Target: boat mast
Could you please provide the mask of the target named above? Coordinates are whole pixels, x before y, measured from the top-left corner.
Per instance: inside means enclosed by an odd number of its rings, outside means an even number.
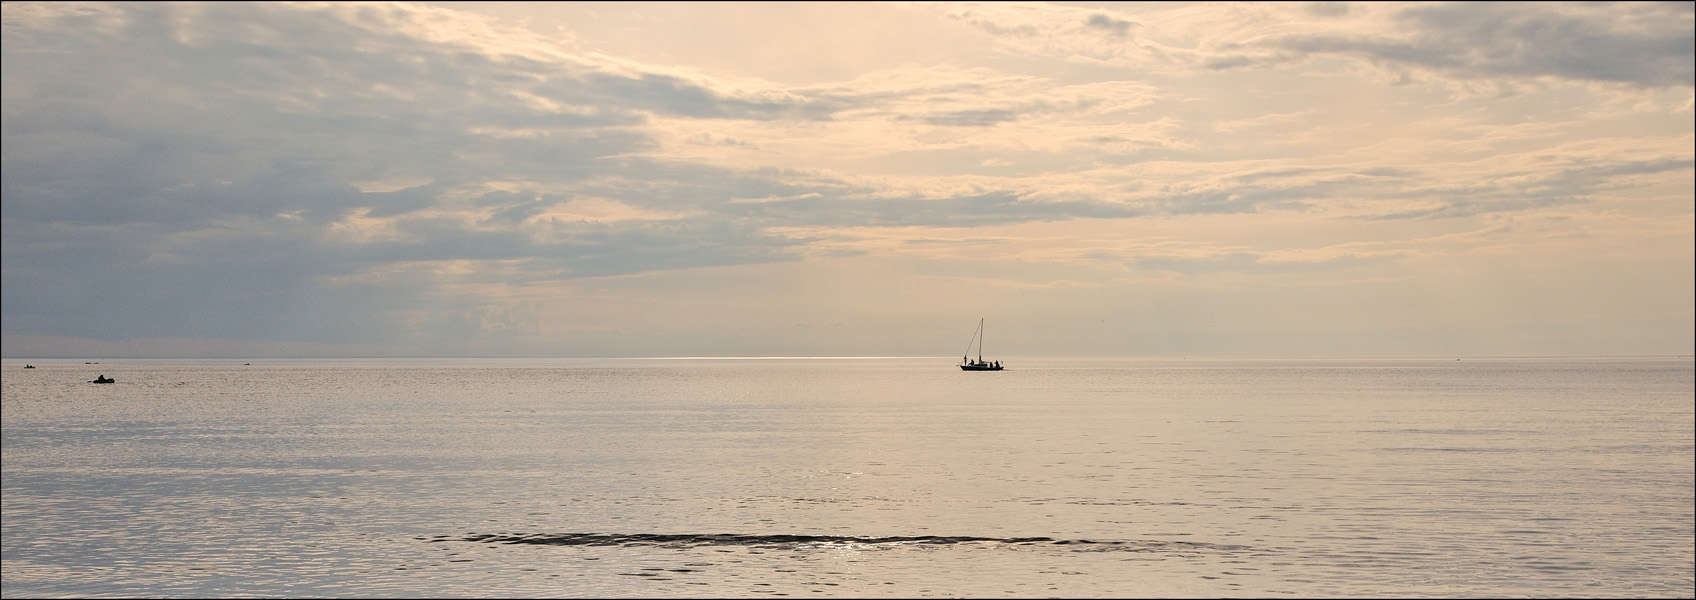
[[[979,351],[978,358],[978,362],[982,364],[982,350],[984,327],[984,319],[980,317],[980,325],[978,335],[977,334]]]
[[[984,320],[980,317],[980,326],[974,333],[973,337],[969,342],[962,359],[969,362],[971,350],[974,343],[978,345],[979,354],[977,363],[982,363],[981,346],[982,348],[982,336],[984,324]]]

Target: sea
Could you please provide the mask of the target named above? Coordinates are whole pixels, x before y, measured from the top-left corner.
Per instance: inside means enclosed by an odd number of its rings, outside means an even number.
[[[1696,595],[1693,359],[1683,356],[1608,358],[1005,358],[1000,372],[963,372],[947,357],[585,359],[201,360],[4,360],[3,365],[3,492],[0,496],[0,590],[6,598],[480,597],[1305,598],[1690,598]]]

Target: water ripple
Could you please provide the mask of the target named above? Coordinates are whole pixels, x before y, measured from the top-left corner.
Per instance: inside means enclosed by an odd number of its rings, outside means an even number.
[[[419,539],[434,543],[452,541],[491,543],[571,546],[597,546],[689,548],[703,546],[737,546],[788,549],[803,549],[817,547],[891,547],[903,545],[928,545],[993,544],[1031,546],[1057,546],[1072,551],[1117,551],[1138,552],[1211,550],[1222,551],[1246,551],[1246,546],[1208,544],[1195,542],[1058,539],[1046,537],[1025,537],[1007,538],[968,536],[889,536],[879,537],[773,534],[688,534],[522,533],[474,534],[456,538],[444,535]]]

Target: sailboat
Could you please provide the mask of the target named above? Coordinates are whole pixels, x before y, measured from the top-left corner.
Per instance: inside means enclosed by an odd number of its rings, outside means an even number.
[[[962,362],[959,366],[964,371],[999,371],[1003,369],[999,361],[984,361],[982,357],[982,347],[984,327],[984,320],[980,318],[979,326],[967,348],[967,354],[962,358]],[[978,356],[975,361],[969,358],[973,342],[978,346]]]

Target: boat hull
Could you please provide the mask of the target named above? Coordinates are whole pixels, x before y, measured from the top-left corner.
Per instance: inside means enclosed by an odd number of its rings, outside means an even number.
[[[960,365],[960,368],[964,371],[998,371],[1002,370],[1002,366],[982,365]]]

